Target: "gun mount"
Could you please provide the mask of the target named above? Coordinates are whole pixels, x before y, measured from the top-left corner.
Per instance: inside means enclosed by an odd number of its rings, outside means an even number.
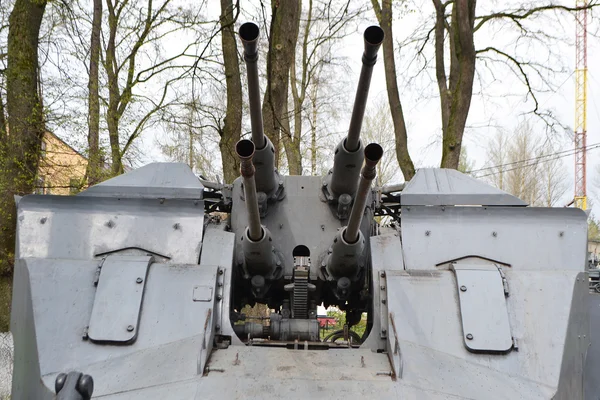
[[[524,201],[453,170],[422,168],[407,184],[371,187],[382,150],[377,144],[361,145],[359,134],[371,72],[383,34],[377,26],[366,29],[362,72],[348,136],[338,147],[333,169],[327,176],[282,176],[275,170],[272,145],[262,130],[256,61],[259,30],[254,24],[243,24],[240,31],[248,71],[252,140],[240,140],[235,149],[240,159],[240,177],[229,186],[198,179],[187,165],[176,163],[151,164],[93,186],[75,196],[28,195],[19,200],[11,328],[16,346],[12,398],[50,400],[98,397],[104,399],[304,399],[308,398],[447,399],[591,399],[600,394],[600,347],[590,333],[589,309],[598,314],[600,295],[590,295],[586,253],[587,216],[579,209],[528,207]],[[337,307],[344,314],[342,328],[323,333],[317,314],[318,305]],[[244,307],[260,303],[271,315],[243,316]],[[596,273],[592,288],[599,287]]]

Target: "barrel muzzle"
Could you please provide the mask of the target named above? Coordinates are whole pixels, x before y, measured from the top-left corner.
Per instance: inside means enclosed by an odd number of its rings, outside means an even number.
[[[237,142],[235,150],[240,160],[240,170],[241,176],[245,178],[249,178],[254,177],[255,173],[255,168],[252,161],[255,149],[254,143],[252,141],[244,139]]]
[[[256,61],[258,56],[257,47],[258,39],[260,30],[258,26],[253,23],[249,22],[243,24],[240,28],[239,33],[244,49],[244,57],[245,61]]]
[[[364,44],[363,63],[370,65],[375,64],[377,57],[377,53],[383,41],[384,37],[384,33],[382,29],[378,26],[370,26],[365,30],[364,35]]]

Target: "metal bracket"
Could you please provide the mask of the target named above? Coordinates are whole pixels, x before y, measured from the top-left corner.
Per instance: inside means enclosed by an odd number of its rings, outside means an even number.
[[[93,342],[128,344],[133,342],[138,337],[140,313],[149,265],[153,262],[153,256],[123,256],[109,255],[103,262],[99,278],[88,330],[88,337]]]
[[[388,322],[390,331],[388,342],[388,356],[394,372],[395,376],[400,379],[402,378],[403,370],[403,363],[401,351],[397,333],[395,325],[394,317],[392,313],[390,313]]]
[[[387,293],[386,274],[384,271],[380,271],[378,275],[379,277],[378,284],[379,282],[380,307],[379,305],[380,313],[380,320],[382,324],[380,334],[380,339],[386,339],[388,335],[387,329],[383,322],[387,320],[388,311],[387,298]]]
[[[505,353],[510,351],[514,345],[510,327],[506,296],[508,296],[508,284],[504,275],[495,263],[480,264],[453,262],[450,267],[455,271],[460,307],[460,313],[463,330],[463,338],[465,346],[470,352],[497,353]]]

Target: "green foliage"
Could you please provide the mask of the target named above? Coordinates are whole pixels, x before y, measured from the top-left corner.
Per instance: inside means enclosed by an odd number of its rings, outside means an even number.
[[[345,312],[338,309],[334,310],[327,311],[327,316],[332,317],[336,319],[336,324],[332,326],[330,325],[329,329],[326,334],[339,330],[343,330],[344,326],[346,322]],[[356,332],[361,338],[366,331],[367,317],[366,312],[362,314],[361,320],[358,324],[354,325],[350,330]]]
[[[0,277],[0,332],[6,332],[9,330],[10,316],[11,301],[12,291],[12,279],[9,277]]]

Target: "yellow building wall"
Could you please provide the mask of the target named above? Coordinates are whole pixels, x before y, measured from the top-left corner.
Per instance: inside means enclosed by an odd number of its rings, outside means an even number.
[[[48,132],[44,136],[43,140],[42,151],[38,171],[38,179],[36,185],[36,193],[43,194],[68,195],[78,192],[82,186],[85,175],[87,164],[87,159],[52,133]]]

